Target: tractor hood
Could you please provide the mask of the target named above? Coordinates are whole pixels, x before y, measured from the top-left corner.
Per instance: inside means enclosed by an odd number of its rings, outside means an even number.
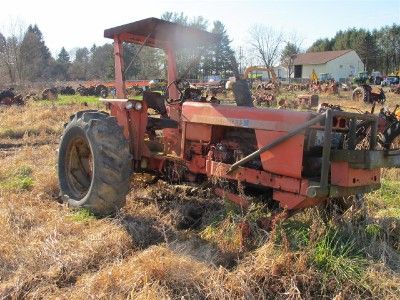
[[[182,110],[182,121],[186,122],[225,126],[236,127],[249,128],[265,130],[281,131],[285,132],[295,128],[311,119],[315,114],[308,112],[304,112],[274,109],[266,109],[250,107],[240,107],[232,105],[224,105],[195,102],[184,102]]]

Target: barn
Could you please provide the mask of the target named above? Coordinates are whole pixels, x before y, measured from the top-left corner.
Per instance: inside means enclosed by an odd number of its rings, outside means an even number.
[[[323,73],[329,73],[337,81],[341,82],[346,80],[350,76],[352,76],[364,70],[364,65],[357,53],[353,50],[349,49],[347,50],[328,51],[318,52],[313,52],[298,54],[293,59],[294,70],[293,74],[294,78],[298,78],[309,79],[314,69],[318,76]]]

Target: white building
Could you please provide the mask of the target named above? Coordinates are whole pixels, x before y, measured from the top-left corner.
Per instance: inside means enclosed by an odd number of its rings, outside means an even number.
[[[269,74],[268,71],[255,70],[250,73],[252,74],[251,77],[254,78],[258,78],[264,81],[271,79]],[[288,76],[288,69],[283,66],[277,66],[273,68],[276,75],[279,79],[286,79]]]
[[[296,55],[293,61],[294,69],[293,74],[294,78],[300,78],[309,79],[314,69],[318,77],[322,73],[330,73],[336,81],[345,81],[349,76],[353,76],[364,70],[364,65],[357,53],[353,50],[347,50],[327,51],[321,52],[310,52]]]

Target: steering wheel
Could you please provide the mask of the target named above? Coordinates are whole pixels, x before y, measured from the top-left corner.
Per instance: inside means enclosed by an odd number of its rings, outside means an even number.
[[[178,79],[180,80],[175,80],[169,83],[166,87],[164,94],[168,94],[166,93],[168,92],[170,87],[174,84],[176,87],[180,95],[179,97],[179,101],[175,101],[171,99],[166,98],[166,102],[169,104],[175,103],[177,102],[182,103],[184,99],[183,98],[184,93],[183,90],[184,88],[179,86],[183,83],[185,83],[190,86],[190,82],[188,80],[184,79]]]

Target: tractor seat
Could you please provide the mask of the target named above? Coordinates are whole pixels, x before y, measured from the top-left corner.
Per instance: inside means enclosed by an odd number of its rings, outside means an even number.
[[[161,115],[161,117],[166,118],[168,118],[168,116],[165,104],[165,97],[160,94],[162,93],[150,91],[144,91],[143,94],[143,99],[147,104],[149,108],[151,108]]]

